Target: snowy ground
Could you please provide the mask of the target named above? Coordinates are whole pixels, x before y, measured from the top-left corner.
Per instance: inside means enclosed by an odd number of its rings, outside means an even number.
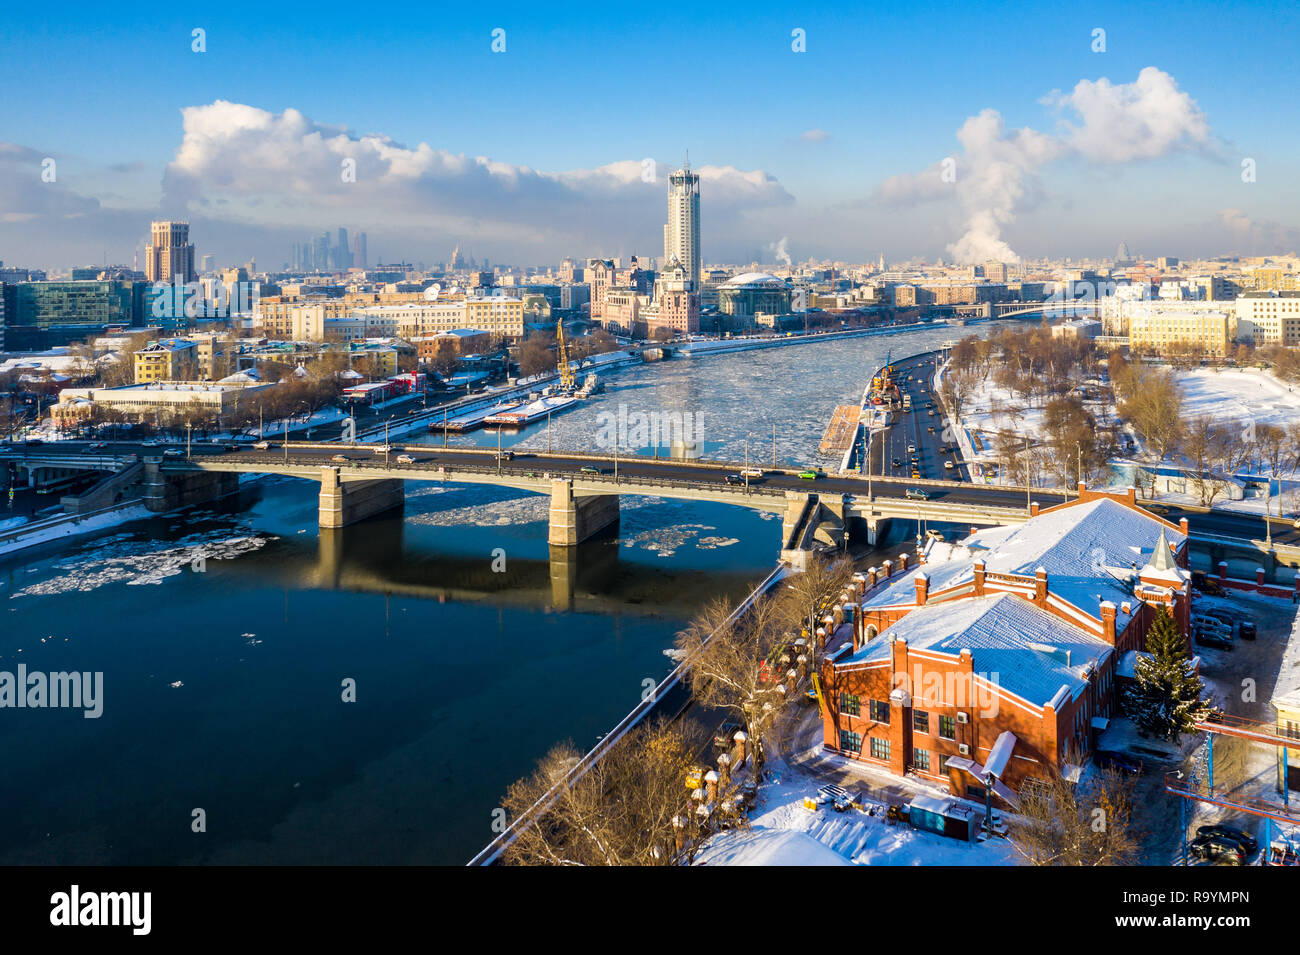
[[[1219,369],[1199,368],[1176,375],[1183,402],[1183,413],[1186,418],[1208,415],[1218,422],[1230,420],[1253,421],[1258,425],[1266,423],[1281,427],[1300,422],[1300,395],[1294,388],[1264,371],[1255,369]]]
[[[965,842],[912,829],[906,822],[888,822],[880,805],[874,815],[855,809],[840,813],[825,805],[813,812],[803,807],[804,796],[815,796],[822,782],[786,768],[760,789],[760,807],[751,815],[752,829],[727,831],[714,836],[696,858],[697,865],[841,865],[850,864],[884,866],[962,865],[1015,865],[1014,851],[1004,840],[994,839],[984,843]]]

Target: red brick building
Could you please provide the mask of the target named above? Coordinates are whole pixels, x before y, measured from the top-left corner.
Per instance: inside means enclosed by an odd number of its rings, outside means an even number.
[[[1037,513],[1022,526],[984,530],[957,544],[932,543],[923,565],[909,573],[905,554],[897,567],[873,568],[852,618],[828,636],[822,672],[824,747],[843,755],[876,763],[897,775],[912,774],[948,786],[954,794],[981,799],[989,788],[1012,804],[1024,779],[1063,766],[1069,751],[1091,752],[1096,729],[1116,712],[1115,671],[1122,655],[1142,648],[1157,606],[1168,606],[1186,636],[1190,618],[1190,574],[1187,570],[1187,526],[1167,522],[1138,507],[1132,491],[1116,495],[1082,489],[1078,500]]]

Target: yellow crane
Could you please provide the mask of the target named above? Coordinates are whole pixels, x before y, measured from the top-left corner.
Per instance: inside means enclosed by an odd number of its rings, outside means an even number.
[[[563,319],[557,319],[558,368],[561,390],[565,392],[572,392],[575,388],[575,376],[569,360],[563,329]]]

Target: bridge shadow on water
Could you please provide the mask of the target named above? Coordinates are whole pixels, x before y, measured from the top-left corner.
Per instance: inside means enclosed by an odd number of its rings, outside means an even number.
[[[548,607],[554,611],[602,614],[643,613],[647,616],[689,614],[708,598],[719,593],[742,594],[761,574],[624,560],[619,540],[612,532],[574,547],[549,546],[548,559],[487,553],[479,557],[440,551],[408,537],[409,528],[401,511],[393,511],[341,529],[320,528],[315,566],[306,583],[324,589],[393,594],[434,600]]]

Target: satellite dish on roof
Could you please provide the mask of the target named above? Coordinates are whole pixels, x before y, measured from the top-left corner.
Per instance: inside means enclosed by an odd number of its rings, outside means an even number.
[[[434,283],[424,290],[423,297],[426,301],[432,302],[438,300],[442,290],[440,283]]]

